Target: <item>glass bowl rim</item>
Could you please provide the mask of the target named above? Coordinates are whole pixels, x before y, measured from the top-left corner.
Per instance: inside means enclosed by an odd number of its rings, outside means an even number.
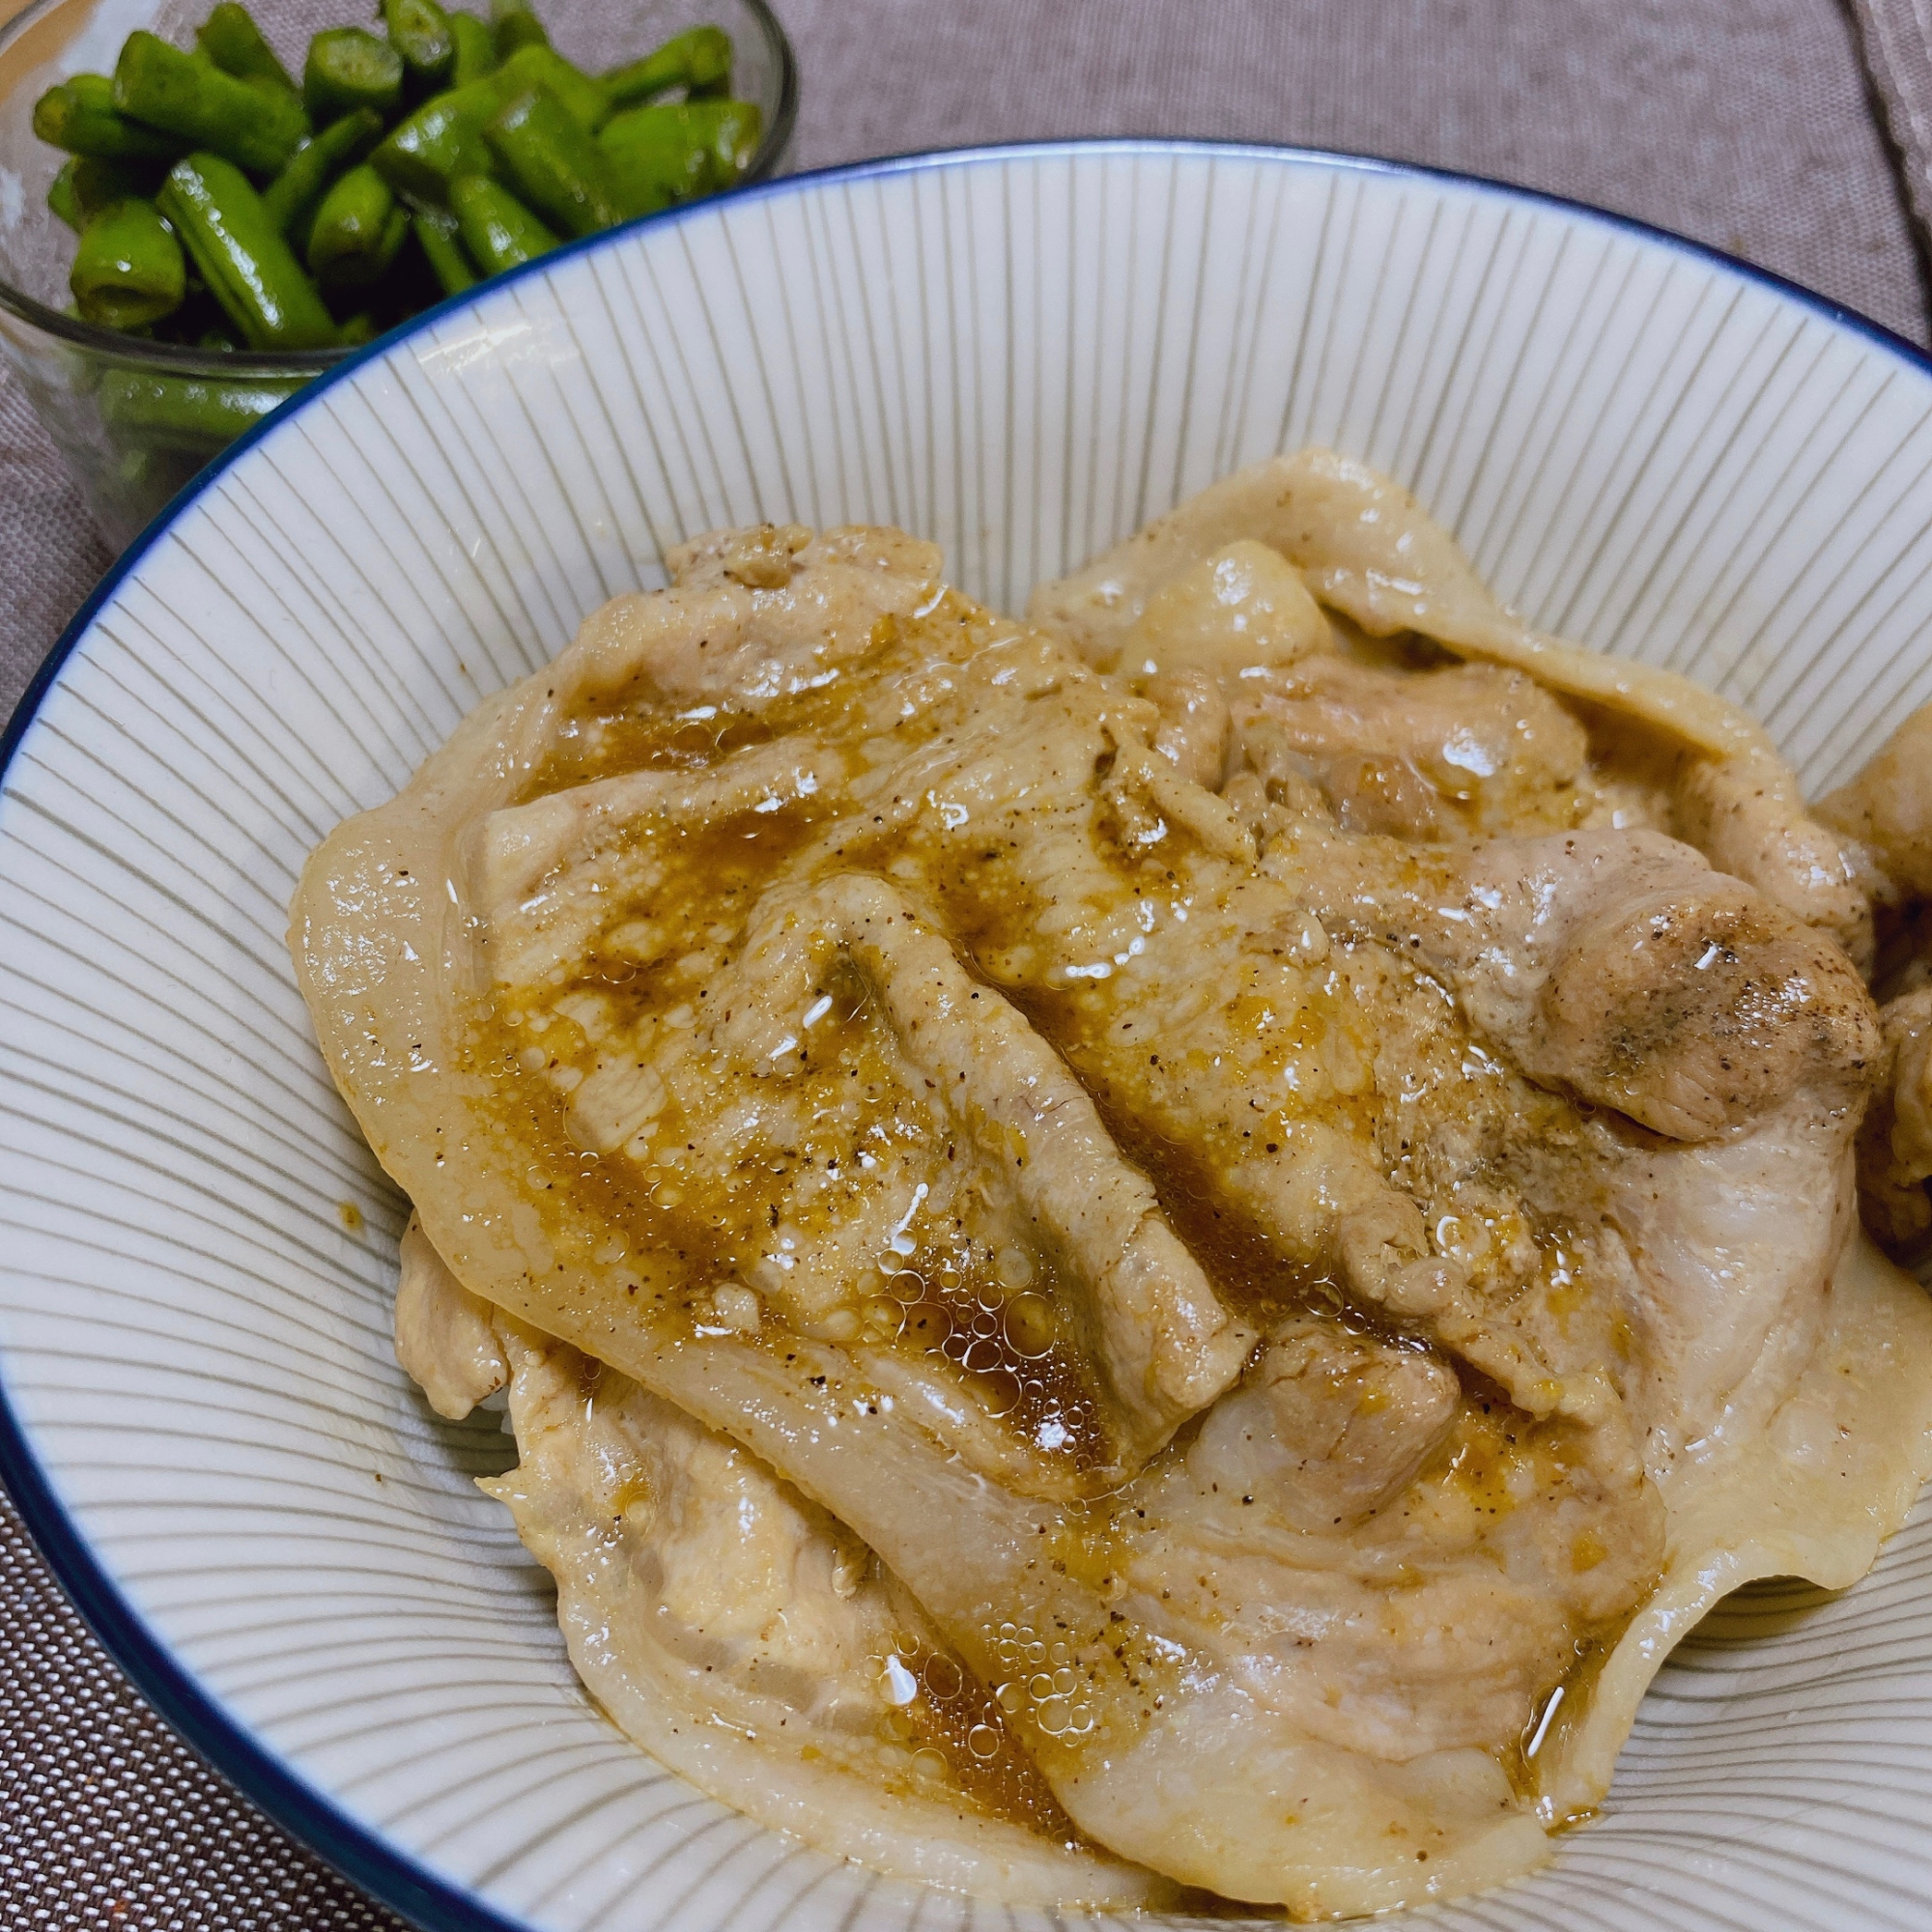
[[[307,351],[209,351],[185,345],[151,341],[71,317],[24,293],[0,273],[0,310],[75,349],[180,375],[221,378],[297,375],[306,379],[329,369],[366,345],[359,344]],[[737,187],[761,184],[773,176],[794,130],[799,101],[798,65],[791,40],[767,0],[741,0],[761,33],[777,71],[779,99],[776,110]],[[40,21],[69,0],[33,0],[0,29],[0,55]],[[406,327],[415,319],[408,316],[398,327]]]

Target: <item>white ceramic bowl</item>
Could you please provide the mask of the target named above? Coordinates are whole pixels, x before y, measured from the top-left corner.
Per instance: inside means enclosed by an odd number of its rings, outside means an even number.
[[[0,813],[0,1464],[48,1554],[108,1643],[167,1715],[254,1798],[425,1926],[878,1932],[1008,1922],[1009,1914],[885,1883],[765,1833],[667,1776],[594,1715],[568,1669],[542,1577],[469,1476],[506,1460],[493,1422],[437,1423],[392,1361],[387,1308],[402,1213],[326,1077],[283,951],[285,906],[304,853],[340,816],[388,796],[482,694],[548,658],[610,594],[660,582],[663,547],[704,526],[761,519],[894,522],[942,541],[964,588],[1003,606],[1237,464],[1316,440],[1393,470],[1458,532],[1487,578],[1544,625],[1710,679],[1765,718],[1813,788],[1843,776],[1932,685],[1932,365],[1864,324],[1695,248],[1589,212],[1471,182],[1292,152],[1118,142],[926,157],[785,182],[572,248],[381,345],[306,393],[176,503],[93,598],[14,724]],[[1457,1930],[1924,1927],[1932,1879],[1932,1516],[1921,1513],[1844,1598],[1766,1587],[1719,1611],[1657,1682],[1624,1759],[1606,1819],[1570,1837],[1554,1868],[1503,1892],[1413,1918]]]

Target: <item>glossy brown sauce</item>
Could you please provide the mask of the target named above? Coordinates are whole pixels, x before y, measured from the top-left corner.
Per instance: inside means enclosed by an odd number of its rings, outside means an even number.
[[[618,1234],[629,1254],[655,1262],[646,1293],[659,1319],[675,1314],[689,1332],[709,1320],[714,1288],[750,1275],[772,1230],[797,1221],[794,1184],[802,1170],[851,1176],[856,1188],[887,1148],[951,1160],[957,1131],[903,1092],[874,994],[847,960],[813,989],[833,1004],[798,1058],[807,1134],[729,1168],[705,1163],[700,1142],[683,1140],[674,1099],[652,1124],[652,1152],[589,1154],[575,1143],[554,1079],[590,1051],[579,1028],[551,1019],[540,1063],[528,1039],[528,1017],[556,1002],[556,988],[502,989],[473,1034],[472,1065],[506,1069],[496,1081],[497,1115],[513,1135],[544,1151],[527,1175],[532,1201],[559,1240],[588,1220]],[[1057,1264],[1037,1244],[991,1243],[957,1214],[934,1227],[923,1219],[893,1266],[857,1285],[849,1306],[825,1325],[829,1339],[899,1349],[968,1381],[984,1408],[1042,1453],[1090,1469],[1111,1457],[1087,1360],[1056,1321]],[[642,820],[606,846],[650,845],[654,862],[647,905],[615,899],[570,981],[608,1002],[610,1035],[634,1037],[641,1021],[703,1017],[719,975],[741,951],[747,918],[778,869],[826,828],[832,813],[812,802],[733,813],[702,825]],[[614,694],[567,723],[520,802],[629,770],[708,770],[735,752],[796,731],[851,727],[854,685],[937,662],[888,629],[851,676],[752,716],[707,705],[670,714],[635,692]],[[869,838],[862,826],[842,856],[846,867],[864,869],[904,842]],[[853,1087],[868,1099],[868,1122],[854,1133],[837,1123]],[[955,621],[939,632],[950,642],[968,628]]]
[[[879,1659],[880,1668],[912,1694],[880,1722],[884,1743],[911,1754],[908,1770],[920,1771],[920,1752],[932,1753],[951,1773],[967,1798],[988,1812],[1031,1828],[1064,1843],[1080,1842],[1080,1835],[1054,1797],[1037,1764],[1014,1736],[998,1695],[948,1650],[932,1648],[917,1637],[901,1636],[890,1660]]]

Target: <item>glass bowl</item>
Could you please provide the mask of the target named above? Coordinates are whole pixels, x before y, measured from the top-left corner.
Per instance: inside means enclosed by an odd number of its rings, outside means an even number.
[[[354,352],[346,348],[285,354],[208,351],[145,341],[67,315],[73,235],[46,207],[46,189],[66,156],[33,134],[32,106],[44,89],[77,71],[111,71],[126,35],[143,26],[185,47],[213,0],[37,0],[0,32],[0,343],[110,544],[122,548],[212,456],[311,379]],[[636,58],[684,27],[709,20],[726,29],[735,43],[734,92],[761,106],[766,131],[744,179],[754,183],[781,172],[795,118],[799,86],[790,41],[763,0],[536,0],[558,51],[594,71]],[[324,27],[353,23],[372,10],[353,0],[257,0],[250,9],[284,63],[298,74],[308,37]]]

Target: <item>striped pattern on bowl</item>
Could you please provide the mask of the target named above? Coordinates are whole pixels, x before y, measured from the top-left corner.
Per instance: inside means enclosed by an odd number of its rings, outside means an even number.
[[[942,542],[964,589],[1013,610],[1028,590],[1236,465],[1316,440],[1392,470],[1457,532],[1489,581],[1544,625],[1711,680],[1767,721],[1814,790],[1845,775],[1932,686],[1932,372],[1901,344],[1716,258],[1605,217],[1481,184],[1283,152],[1130,143],[1037,148],[882,164],[781,184],[562,252],[359,358],[208,476],[109,580],[14,742],[0,810],[0,1457],[67,1578],[151,1693],[248,1789],[425,1925],[665,1932],[949,1932],[1009,1915],[883,1882],[759,1831],[660,1771],[594,1714],[566,1665],[546,1582],[469,1478],[508,1460],[494,1416],[437,1422],[393,1363],[387,1314],[403,1208],[362,1146],[320,1064],[282,945],[286,904],[304,854],[340,816],[387,797],[480,696],[542,662],[611,593],[661,582],[664,549],[702,527],[759,519],[894,522]],[[1667,1667],[1644,1708],[1605,1820],[1570,1837],[1555,1867],[1501,1893],[1413,1916],[1455,1930],[1922,1927],[1932,1878],[1932,1523],[1921,1508],[1866,1582],[1842,1597],[1764,1585],[1723,1606]]]

